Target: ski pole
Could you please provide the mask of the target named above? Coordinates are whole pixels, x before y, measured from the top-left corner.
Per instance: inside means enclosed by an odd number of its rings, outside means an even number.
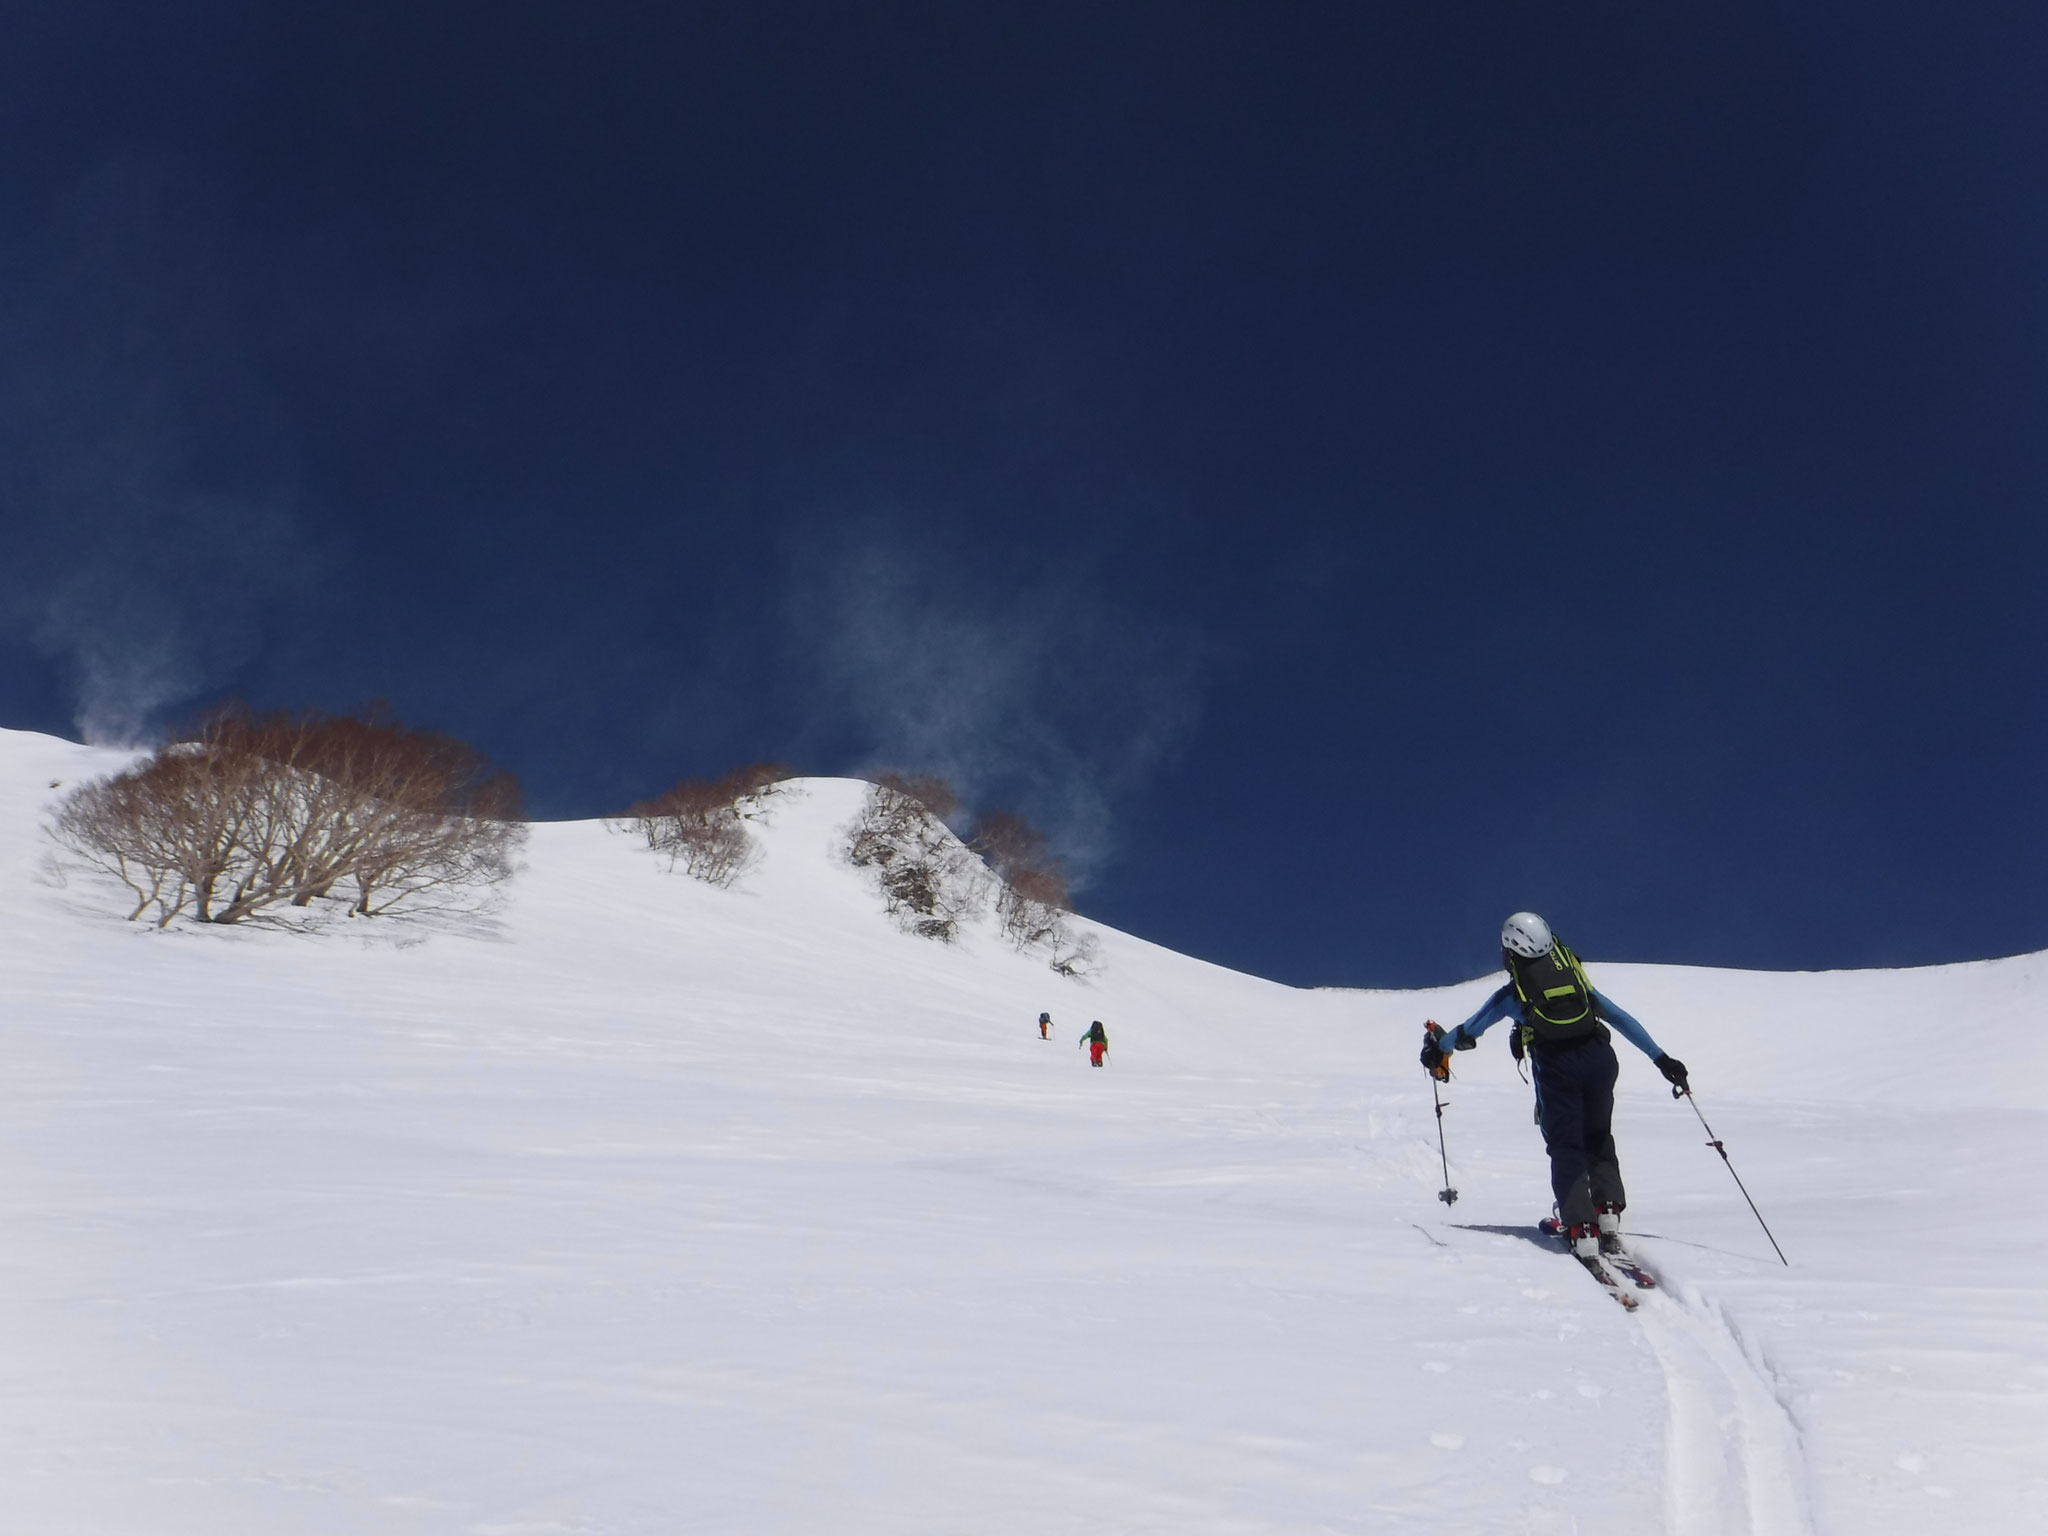
[[[1682,1090],[1674,1086],[1672,1096],[1685,1098],[1691,1105],[1710,1139],[1707,1144],[1718,1153],[1765,1233],[1782,1264],[1789,1268],[1789,1263],[1732,1165],[1722,1141],[1716,1137],[1693,1097],[1689,1087]]]
[[[1450,1185],[1443,1127],[1443,1117],[1446,1107],[1441,1099],[1437,1079],[1432,1075],[1432,1092],[1439,1134],[1440,1154],[1446,1186],[1439,1192],[1438,1198],[1448,1205],[1454,1204],[1458,1196],[1457,1190]]]

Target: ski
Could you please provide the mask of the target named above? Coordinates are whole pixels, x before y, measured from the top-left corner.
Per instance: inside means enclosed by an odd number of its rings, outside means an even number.
[[[1538,1229],[1562,1243],[1571,1255],[1628,1310],[1636,1310],[1639,1301],[1614,1277],[1616,1269],[1640,1289],[1656,1289],[1656,1279],[1626,1254],[1607,1254],[1600,1258],[1584,1258],[1573,1251],[1562,1226],[1555,1218],[1547,1217],[1539,1220]]]
[[[1608,1246],[1609,1239],[1603,1239],[1601,1256],[1608,1266],[1625,1276],[1640,1289],[1658,1289],[1658,1279],[1634,1256],[1619,1246],[1618,1239],[1613,1247]],[[1539,1230],[1563,1242],[1568,1242],[1563,1226],[1555,1217],[1545,1217],[1538,1222]]]
[[[1626,1310],[1633,1312],[1639,1305],[1638,1298],[1627,1290],[1607,1267],[1598,1258],[1585,1258],[1573,1253],[1573,1258]]]
[[[1608,1264],[1627,1278],[1640,1289],[1658,1289],[1659,1283],[1655,1276],[1632,1256],[1625,1253],[1604,1255]]]

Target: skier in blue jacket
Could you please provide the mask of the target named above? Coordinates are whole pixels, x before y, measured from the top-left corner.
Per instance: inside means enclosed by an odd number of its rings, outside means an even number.
[[[1426,1035],[1421,1057],[1424,1067],[1439,1076],[1447,1053],[1470,1048],[1492,1024],[1508,1018],[1516,1023],[1515,1055],[1530,1060],[1559,1219],[1581,1257],[1620,1250],[1620,1216],[1626,1202],[1611,1126],[1618,1063],[1605,1025],[1610,1025],[1650,1058],[1677,1092],[1688,1091],[1685,1065],[1663,1051],[1640,1022],[1592,987],[1577,957],[1555,938],[1544,918],[1522,911],[1508,918],[1502,930],[1503,961],[1510,978],[1468,1019],[1442,1035]]]

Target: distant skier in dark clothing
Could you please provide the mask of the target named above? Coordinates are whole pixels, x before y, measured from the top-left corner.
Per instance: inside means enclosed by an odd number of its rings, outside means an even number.
[[[1038,1021],[1042,1039],[1049,1039],[1049,1033],[1052,1022],[1049,1013],[1042,1012],[1039,1016]]]
[[[1079,1043],[1089,1048],[1091,1067],[1101,1068],[1108,1047],[1106,1033],[1100,1020],[1092,1022],[1090,1028],[1081,1038]]]
[[[1610,1024],[1647,1055],[1677,1090],[1688,1087],[1685,1065],[1664,1052],[1637,1020],[1592,987],[1577,957],[1556,938],[1540,915],[1524,912],[1512,915],[1502,929],[1503,961],[1510,978],[1472,1017],[1440,1036],[1426,1036],[1421,1056],[1424,1067],[1440,1077],[1447,1053],[1470,1048],[1492,1023],[1511,1018],[1516,1026],[1515,1054],[1531,1062],[1539,1119],[1548,1153],[1559,1220],[1581,1257],[1620,1250],[1620,1215],[1627,1203],[1611,1126],[1618,1063],[1605,1024]]]

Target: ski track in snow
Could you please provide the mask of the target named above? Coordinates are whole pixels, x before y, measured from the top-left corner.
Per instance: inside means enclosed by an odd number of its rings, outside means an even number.
[[[1760,1363],[1747,1356],[1717,1307],[1688,1285],[1676,1297],[1667,1289],[1647,1294],[1636,1316],[1663,1370],[1668,1400],[1666,1526],[1670,1536],[1813,1536],[1799,1431]]]

